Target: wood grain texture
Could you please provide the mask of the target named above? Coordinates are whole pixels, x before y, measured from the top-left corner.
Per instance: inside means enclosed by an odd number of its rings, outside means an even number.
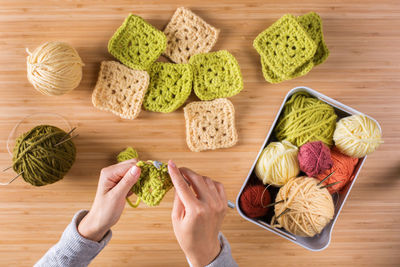
[[[76,126],[80,135],[75,141],[78,150],[77,161],[65,179],[53,185],[36,189],[20,180],[5,188],[0,186],[0,266],[30,266],[42,256],[58,239],[76,210],[89,208],[94,196],[99,172],[102,167],[114,163],[115,154],[129,144],[136,147],[144,159],[175,160],[179,165],[186,166],[224,183],[230,200],[234,200],[259,150],[284,96],[293,87],[305,85],[376,118],[383,128],[385,142],[367,161],[334,228],[331,245],[325,251],[317,253],[310,252],[244,220],[233,210],[229,211],[222,229],[231,244],[234,257],[241,266],[400,266],[400,139],[400,5],[398,0],[386,1],[342,0],[330,1],[219,1],[211,0],[193,1],[116,1],[12,1],[0,0],[0,167],[6,167],[12,163],[5,147],[8,133],[21,118],[37,112],[60,113]],[[96,110],[90,102],[101,60],[113,59],[107,52],[107,41],[129,13],[138,14],[160,29],[164,27],[176,8],[184,4],[222,32],[214,50],[227,49],[238,59],[244,79],[244,91],[231,99],[235,107],[240,142],[233,148],[201,153],[190,152],[185,143],[185,129],[182,108],[171,114],[143,112],[136,121],[123,120],[109,113]],[[327,61],[303,77],[276,85],[269,84],[263,79],[258,55],[251,45],[256,35],[285,13],[300,15],[310,11],[318,12],[323,19],[325,38],[331,54]],[[169,193],[158,208],[147,208],[143,205],[136,209],[126,208],[119,223],[115,226],[113,240],[93,262],[92,266],[185,266],[186,262],[173,234],[170,218],[173,194]],[[26,79],[26,48],[32,50],[42,43],[51,40],[64,40],[76,48],[85,63],[83,80],[77,89],[62,97],[49,97],[38,94]],[[0,174],[1,182],[8,179],[15,174],[11,171]]]

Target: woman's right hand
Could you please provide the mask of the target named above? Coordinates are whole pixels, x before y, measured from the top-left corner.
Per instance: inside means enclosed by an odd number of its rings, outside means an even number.
[[[177,168],[173,162],[169,161],[168,166],[170,176],[175,188],[175,198],[172,213],[172,222],[174,231],[178,242],[187,257],[193,266],[204,266],[209,264],[219,255],[221,248],[220,242],[218,238],[219,233],[227,208],[227,200],[223,185],[208,178],[200,175],[186,168]]]

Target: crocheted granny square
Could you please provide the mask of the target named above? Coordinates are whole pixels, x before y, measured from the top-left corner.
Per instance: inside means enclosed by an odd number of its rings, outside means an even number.
[[[161,201],[167,192],[171,189],[173,185],[169,174],[167,164],[162,163],[158,168],[154,165],[153,161],[140,161],[136,164],[141,170],[141,174],[139,179],[137,183],[132,187],[131,191],[134,193],[149,206],[157,206]]]
[[[195,152],[212,149],[212,150],[220,148],[226,148],[234,146],[238,142],[238,137],[235,125],[235,112],[233,104],[227,99],[216,99],[212,101],[204,101],[192,102],[185,106],[184,113],[186,124],[186,138],[188,147]]]
[[[175,12],[165,29],[164,32],[167,38],[167,47],[164,54],[176,63],[187,63],[190,57],[196,54],[209,52],[215,44],[218,38],[219,30],[205,22],[205,21],[188,9],[180,6]]]
[[[310,60],[295,70],[295,71],[290,77],[286,79],[281,77],[277,75],[270,69],[268,65],[265,61],[265,58],[261,57],[261,62],[263,75],[266,80],[271,83],[279,83],[286,80],[296,78],[302,76],[306,74],[312,69],[314,65],[312,61],[313,60]]]
[[[313,60],[314,65],[317,65],[323,63],[329,55],[329,51],[324,40],[322,28],[322,22],[320,17],[316,12],[311,12],[305,15],[297,17],[298,21],[317,45],[317,48]]]
[[[239,93],[243,88],[243,80],[238,62],[232,54],[225,50],[221,50],[221,51],[199,54],[192,56],[188,62],[193,66],[194,77],[193,87],[196,95],[202,100],[212,100],[218,98],[230,97]]]
[[[166,37],[163,32],[159,31],[140,17],[131,14],[127,17],[122,25],[118,29],[109,41],[108,45],[108,49],[111,54],[125,65],[131,68],[145,70],[159,57],[166,47]]]
[[[149,71],[150,79],[150,84],[144,99],[143,105],[146,110],[166,113],[174,111],[184,104],[184,103],[191,93],[192,87],[193,75],[191,67],[189,64],[176,64],[172,63],[156,62],[151,66]]]
[[[257,36],[253,42],[253,46],[265,61],[273,72],[279,76],[285,79],[289,78],[296,70],[298,68],[309,60],[313,58],[317,47],[315,43],[299,23],[294,16],[288,14],[285,15]]]
[[[100,70],[95,88],[92,94],[92,102],[95,107],[102,110],[109,111],[121,117],[121,118],[132,119],[136,118],[140,114],[141,107],[149,82],[149,76],[147,72],[142,70],[133,70],[117,62],[111,61],[103,61],[101,64]]]

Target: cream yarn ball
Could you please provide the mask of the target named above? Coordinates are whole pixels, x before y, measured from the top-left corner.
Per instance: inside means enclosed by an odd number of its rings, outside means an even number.
[[[298,154],[298,148],[290,143],[289,141],[284,140],[281,142],[273,142],[269,144],[262,152],[256,164],[255,168],[255,172],[258,178],[265,184],[270,184],[278,187],[282,186],[290,179],[297,176],[300,171],[298,160],[297,158]]]
[[[361,158],[372,152],[383,142],[381,139],[381,132],[376,122],[369,118],[363,115],[354,115],[340,119],[337,123],[333,138],[335,145],[339,150],[339,151],[348,156],[357,158]]]
[[[288,183],[281,187],[276,197],[275,202],[283,201],[275,205],[275,214],[272,219],[271,224],[274,227],[282,227],[292,234],[305,237],[311,237],[319,234],[332,219],[335,211],[332,196],[326,188],[321,188],[318,186],[319,180],[308,177],[299,177],[289,180]]]
[[[67,43],[54,41],[56,42],[47,42],[35,49],[33,53],[31,53],[27,50],[29,54],[27,58],[27,77],[31,84],[40,92],[47,95],[62,95],[76,88],[80,83],[82,76],[82,67],[84,64],[76,50]]]

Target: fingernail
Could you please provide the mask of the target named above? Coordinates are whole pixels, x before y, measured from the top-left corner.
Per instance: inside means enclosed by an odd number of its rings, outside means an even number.
[[[136,167],[138,166],[134,166],[130,169],[130,173],[134,176],[138,176],[139,174],[140,168]]]
[[[175,163],[171,160],[169,160],[169,163],[171,167],[176,168],[176,167]]]

